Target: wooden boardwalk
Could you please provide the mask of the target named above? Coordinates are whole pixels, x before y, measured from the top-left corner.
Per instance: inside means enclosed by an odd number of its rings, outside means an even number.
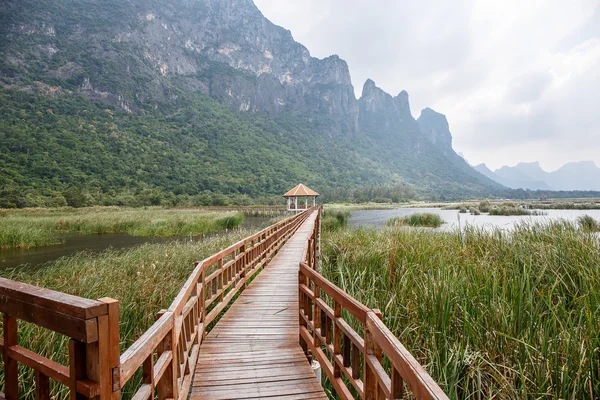
[[[313,212],[267,266],[243,292],[203,341],[197,363],[190,398],[213,400],[270,398],[293,399],[327,399],[311,368],[299,343],[298,324],[298,265],[301,260],[309,236],[313,228],[317,212]]]
[[[107,298],[91,300],[0,278],[0,309],[3,325],[0,347],[5,382],[0,383],[0,400],[18,400],[34,386],[36,399],[49,400],[56,397],[50,383],[54,381],[68,388],[71,399],[120,400],[126,384],[134,384],[134,400],[308,399],[328,399],[309,365],[305,350],[319,362],[324,377],[341,400],[368,400],[401,399],[408,390],[418,400],[448,400],[447,396],[383,322],[381,312],[369,309],[320,274],[318,269],[322,207],[313,207],[306,211],[280,221],[194,264],[194,269],[168,309],[159,311],[155,322],[124,353],[120,351],[119,301]],[[19,342],[19,319],[69,337],[67,367],[32,351]],[[22,380],[19,365],[35,370],[34,379]]]

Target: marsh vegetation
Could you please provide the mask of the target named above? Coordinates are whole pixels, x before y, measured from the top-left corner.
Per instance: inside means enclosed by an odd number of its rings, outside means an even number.
[[[387,226],[393,226],[404,225],[416,227],[429,227],[436,228],[441,226],[444,222],[440,215],[433,213],[414,213],[409,215],[403,216],[397,216],[390,218],[387,222]]]
[[[225,212],[203,211],[191,209],[167,209],[158,207],[147,208],[92,207],[79,209],[66,208],[44,209],[0,210],[0,248],[45,246],[62,243],[68,235],[78,234],[82,235],[120,233],[136,236],[170,236],[191,235],[215,232],[238,227],[244,219],[244,214],[237,212]]]
[[[520,222],[510,233],[467,227],[462,233],[411,229],[341,229],[323,235],[323,272],[333,282],[369,307],[382,309],[385,323],[424,366],[452,399],[479,398],[594,398],[600,391],[599,353],[600,311],[600,245],[597,235],[582,230],[574,223],[559,220],[542,223]]]

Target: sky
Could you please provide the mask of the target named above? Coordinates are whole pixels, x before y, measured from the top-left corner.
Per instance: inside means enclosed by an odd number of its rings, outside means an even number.
[[[402,90],[408,90],[413,117],[417,118],[423,108],[428,107],[447,115],[455,149],[474,165],[484,162],[493,169],[522,162],[539,161],[544,170],[553,171],[568,162],[590,160],[600,167],[600,0],[419,0],[255,0],[255,4],[270,21],[291,31],[294,39],[307,47],[313,56],[321,59],[335,53],[348,62],[357,97],[359,97],[365,80],[369,78],[385,91],[395,96]]]

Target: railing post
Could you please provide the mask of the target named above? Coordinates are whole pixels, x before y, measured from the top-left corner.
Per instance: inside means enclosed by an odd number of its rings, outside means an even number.
[[[303,292],[300,287],[301,284],[305,284],[307,279],[300,270],[298,273],[298,290],[299,294],[298,298],[299,304],[299,323],[300,327],[303,327],[307,328],[308,326],[301,314],[304,314],[306,317],[305,303],[304,298],[305,294]],[[299,332],[299,342],[305,354],[308,352],[308,348],[307,344]]]
[[[8,348],[18,344],[17,319],[5,314],[3,316],[3,327],[4,345],[3,350],[4,372],[4,395],[7,400],[18,400],[18,362],[12,358],[8,356]]]
[[[173,360],[166,369],[160,380],[156,382],[158,395],[158,400],[163,400],[173,398],[174,386],[176,383],[173,378],[174,368]],[[171,351],[172,347],[172,336],[169,332],[157,347],[157,357],[159,357],[166,351]],[[161,318],[166,312],[166,310],[162,310],[157,313],[157,320]]]
[[[200,296],[201,302],[200,301],[201,313],[201,320],[203,324],[203,332],[206,332],[205,319],[206,321],[206,297],[207,291],[206,280],[205,267],[203,264],[201,271],[201,284],[202,288]]]
[[[246,245],[245,243],[240,247],[240,251],[241,259],[240,257],[241,269],[240,278],[243,282],[240,290],[242,291],[246,288],[247,284],[246,273],[246,260],[245,249]]]
[[[317,332],[318,329],[322,337],[323,336],[322,327],[321,320],[322,322],[322,316],[324,313],[320,308],[317,303],[317,301],[320,297],[320,289],[315,282],[313,293],[314,293],[313,310],[314,323],[313,324],[313,343],[316,348],[320,348],[320,341]]]
[[[171,383],[172,390],[173,400],[177,400],[179,397],[179,390],[180,364],[179,360],[180,356],[179,337],[181,336],[181,332],[178,338],[176,326],[177,326],[177,320],[176,315],[172,315],[172,320],[171,330],[170,334],[171,338],[170,342],[172,355],[172,368],[173,372],[172,377],[172,385]]]
[[[377,399],[380,391],[375,373],[371,369],[367,360],[369,356],[375,356],[380,362],[382,357],[382,352],[380,348],[374,340],[372,335],[366,324],[365,327],[365,335],[364,342],[365,346],[364,375],[364,400],[373,400]],[[373,312],[380,320],[383,314],[378,310],[373,310]],[[369,318],[368,314],[366,318]]]
[[[338,325],[338,319],[342,317],[342,311],[340,303],[334,300],[334,307],[333,330],[333,344],[334,354],[333,371],[335,379],[341,377],[341,370],[339,364],[335,360],[339,354],[341,355],[342,340],[341,335],[341,330]]]
[[[121,398],[120,377],[120,345],[119,322],[119,301],[111,298],[102,298],[97,300],[108,305],[107,321],[108,327],[108,334],[106,340],[99,339],[105,343],[100,343],[101,349],[101,353],[104,353],[104,346],[106,346],[107,359],[107,363],[105,367],[108,371],[108,385],[111,389],[110,399],[117,400]],[[101,385],[106,385],[106,382],[101,382]],[[99,330],[101,324],[99,318]]]
[[[83,399],[86,397],[77,392],[77,382],[84,379],[88,379],[99,383],[99,400],[107,400],[112,398],[113,394],[113,370],[111,366],[111,353],[109,314],[97,316],[98,340],[90,343],[86,343],[73,339],[69,340],[70,400]]]
[[[218,268],[220,272],[219,274],[220,278],[220,291],[219,302],[222,302],[224,298],[224,275],[223,264],[223,260],[222,258],[218,260]]]
[[[35,379],[36,393],[35,400],[45,400],[50,399],[50,392],[49,377],[45,375],[38,371],[35,371]]]
[[[69,386],[70,392],[69,400],[78,400],[85,398],[77,393],[76,385],[77,381],[86,378],[86,348],[85,344],[74,339],[69,339],[69,370],[70,382]]]

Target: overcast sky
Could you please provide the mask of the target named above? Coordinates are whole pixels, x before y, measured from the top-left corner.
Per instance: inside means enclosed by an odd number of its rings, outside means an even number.
[[[417,1],[381,0],[254,0],[267,19],[291,31],[295,39],[306,46],[314,57],[323,58],[335,53],[348,62],[357,98],[367,77],[373,79],[379,87],[395,96],[403,89],[408,90],[413,116],[417,119],[422,108],[429,107],[447,116],[454,139],[454,148],[473,164],[484,162],[493,169],[523,161],[540,161],[543,168],[553,171],[569,161],[592,160],[600,167],[600,0],[453,0],[423,0]]]

